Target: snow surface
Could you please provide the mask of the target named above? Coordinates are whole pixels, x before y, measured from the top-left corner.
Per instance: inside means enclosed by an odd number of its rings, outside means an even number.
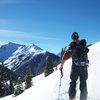
[[[23,93],[16,97],[12,97],[12,95],[2,98],[0,100],[58,100],[58,98],[59,97],[60,99],[59,100],[68,100],[68,90],[70,81],[69,74],[70,76],[71,63],[71,59],[69,59],[69,60],[65,62],[63,72],[64,72],[64,76],[62,77],[60,91],[60,97],[59,96],[59,91],[60,75],[61,75],[59,69],[60,65],[56,66],[58,67],[58,70],[53,72],[52,74],[45,78],[44,79],[44,74],[42,74],[33,78],[33,83],[34,85],[29,89],[24,91]],[[100,77],[99,79],[100,73],[100,60],[99,62],[100,56],[100,42],[99,42],[95,44],[90,47],[89,58],[89,64],[90,62],[88,69],[88,75],[89,73],[87,82],[88,88],[88,100],[100,100]],[[79,92],[80,94],[79,87],[79,81],[77,81],[77,93],[76,100],[79,100]]]

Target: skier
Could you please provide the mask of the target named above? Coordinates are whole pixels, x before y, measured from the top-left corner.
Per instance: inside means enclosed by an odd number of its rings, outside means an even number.
[[[87,54],[89,51],[89,50],[86,46],[86,41],[84,40],[79,40],[79,36],[77,32],[73,32],[71,37],[73,41],[70,43],[68,48],[63,55],[61,62],[61,66],[60,69],[62,73],[62,71],[64,62],[70,58],[71,56],[72,58],[72,65],[70,77],[71,80],[69,89],[68,94],[69,92],[69,99],[71,100],[75,100],[76,92],[76,83],[79,77],[80,83],[80,100],[87,100],[87,85],[86,81],[88,77],[88,73],[87,68],[89,62],[88,59]]]

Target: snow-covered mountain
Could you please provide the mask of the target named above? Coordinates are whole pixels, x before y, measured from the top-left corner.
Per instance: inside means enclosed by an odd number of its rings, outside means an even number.
[[[16,44],[11,42],[7,43],[9,44],[1,45],[0,50],[0,61],[4,62],[6,60],[11,56],[13,52],[15,52],[18,48],[18,47],[22,46],[20,44]],[[23,46],[24,46],[24,45],[23,44]]]
[[[59,57],[56,55],[46,51],[42,49],[34,44],[28,45],[29,46],[23,45],[12,43],[8,43],[8,44],[1,46],[0,51],[1,49],[1,53],[0,57],[3,59],[0,59],[1,61],[4,60],[4,62],[5,66],[9,68],[11,70],[21,75],[22,76],[26,75],[25,74],[26,67],[30,66],[28,67],[30,67],[33,74],[38,74],[42,72],[43,72],[44,64],[46,60],[46,56],[49,55],[50,55],[53,61],[61,62],[60,61],[60,57]]]
[[[64,76],[62,77],[60,91],[60,95],[59,97],[59,92],[60,76],[60,72],[58,68],[58,70],[54,72],[50,75],[48,77],[44,78],[43,74],[40,75],[35,77],[36,78],[33,78],[34,85],[29,89],[24,91],[22,94],[14,98],[11,97],[13,96],[4,97],[6,98],[1,98],[1,100],[58,100],[58,96],[59,98],[59,100],[68,100],[68,90],[70,81],[69,74],[70,76],[71,63],[71,59],[69,59],[69,60],[65,62],[63,72],[64,72]],[[90,48],[89,57],[89,61],[90,63],[88,69],[88,75],[89,73],[87,82],[88,88],[88,100],[100,100],[100,77],[99,79],[100,73],[100,42],[99,42],[95,44],[90,47],[88,48]],[[79,81],[77,81],[77,93],[76,100],[79,100]],[[57,67],[59,68],[60,67],[60,63]]]

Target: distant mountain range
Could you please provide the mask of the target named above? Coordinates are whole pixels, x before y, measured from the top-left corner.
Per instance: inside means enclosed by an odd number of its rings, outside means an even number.
[[[54,54],[44,50],[34,44],[28,45],[29,46],[23,45],[22,45],[10,42],[10,43],[3,45],[0,47],[0,61],[4,62],[4,65],[10,70],[11,70],[16,73],[24,77],[26,69],[26,67],[30,66],[29,67],[31,68],[31,72],[35,75],[39,74],[43,72],[44,66],[46,59],[47,56],[49,55],[51,57],[55,67],[55,61],[57,65],[59,62],[60,64],[60,57]]]

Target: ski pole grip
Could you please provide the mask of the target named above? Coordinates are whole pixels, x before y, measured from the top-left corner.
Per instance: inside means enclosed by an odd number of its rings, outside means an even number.
[[[61,74],[63,77],[63,72],[61,68],[60,72],[61,70]]]

